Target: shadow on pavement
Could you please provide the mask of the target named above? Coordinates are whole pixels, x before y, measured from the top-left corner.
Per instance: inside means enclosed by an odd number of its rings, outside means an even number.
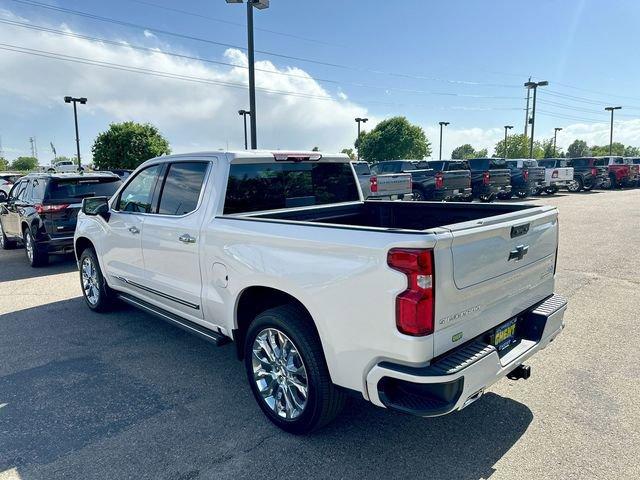
[[[0,250],[0,282],[26,279],[30,278],[41,277],[63,273],[67,273],[78,269],[73,255],[51,255],[50,260],[48,265],[37,268],[30,267],[27,261],[23,247],[10,250]]]
[[[103,316],[89,311],[81,299],[72,299],[0,316],[0,472],[15,468],[23,480],[65,478],[146,478],[161,479],[248,478],[431,478],[441,480],[475,480],[491,476],[495,463],[518,441],[534,418],[530,410],[521,403],[490,393],[463,411],[441,418],[423,419],[378,409],[361,400],[352,399],[341,416],[333,424],[310,436],[298,437],[283,433],[265,419],[251,396],[241,363],[236,360],[234,347],[216,348],[149,315],[125,306]]]

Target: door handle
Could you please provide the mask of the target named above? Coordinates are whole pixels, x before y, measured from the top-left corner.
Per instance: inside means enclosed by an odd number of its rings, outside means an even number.
[[[137,227],[133,226],[132,226],[127,229],[133,234],[139,234],[140,232],[140,231]]]
[[[188,234],[183,234],[178,238],[180,242],[192,244],[196,242],[196,238],[191,236]]]

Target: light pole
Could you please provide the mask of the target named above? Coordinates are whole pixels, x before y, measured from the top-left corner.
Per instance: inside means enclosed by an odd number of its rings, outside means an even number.
[[[248,148],[247,133],[247,123],[246,119],[247,115],[251,116],[251,112],[247,110],[242,109],[238,111],[239,115],[243,116],[244,126],[244,140],[245,150],[249,149]]]
[[[84,97],[76,98],[69,96],[65,96],[64,99],[65,103],[73,103],[74,115],[75,128],[77,151],[77,155],[78,169],[82,168],[81,167],[81,161],[79,141],[79,135],[78,124],[76,103],[84,104],[83,105],[87,103],[87,98]]]
[[[504,146],[504,157],[505,159],[508,158],[508,130],[512,129],[514,127],[511,125],[505,125],[504,127],[505,131]]]
[[[618,107],[605,107],[605,110],[611,112],[610,133],[610,143],[609,154],[611,157],[612,153],[613,133],[613,127],[614,111],[623,108],[620,106],[616,106]]]
[[[554,159],[557,155],[556,148],[557,134],[559,131],[563,131],[561,127],[555,127],[554,130],[554,148],[553,152]]]
[[[449,122],[445,122],[441,121],[440,123],[439,121],[440,129],[440,136],[439,155],[439,160],[443,159],[442,158],[442,147],[443,131],[443,127],[445,126],[447,126],[451,123]]]
[[[255,92],[255,76],[254,53],[253,15],[253,8],[264,9],[269,8],[269,0],[247,0],[247,12],[248,60],[249,82],[249,90],[251,130],[251,149],[257,149],[257,138]],[[227,3],[243,3],[244,0],[226,0]]]
[[[357,124],[357,142],[358,146],[357,151],[357,159],[359,162],[360,158],[359,154],[360,144],[361,123],[366,123],[368,120],[368,118],[364,118],[358,117],[354,119]]]
[[[535,125],[536,101],[536,96],[537,88],[542,86],[546,86],[550,83],[547,81],[534,82],[528,81],[524,85],[528,90],[533,89],[533,95],[532,116],[530,121],[531,125],[531,130],[530,147],[529,158],[533,158],[534,131]]]

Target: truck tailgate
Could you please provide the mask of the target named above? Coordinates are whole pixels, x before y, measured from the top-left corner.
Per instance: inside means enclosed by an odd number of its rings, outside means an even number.
[[[475,228],[468,228],[453,226],[449,229],[453,235],[452,252],[454,269],[453,274],[455,286],[460,290],[514,271],[520,269],[547,257],[555,255],[557,244],[557,213],[531,216],[523,213],[523,220],[513,220],[513,214],[508,216],[512,218],[501,222],[497,217],[478,222]]]
[[[377,192],[372,192],[372,196],[383,196],[395,194],[407,194],[412,192],[412,179],[411,174],[405,173],[400,174],[392,174],[374,175],[377,179]]]
[[[490,184],[498,186],[506,186],[510,185],[511,181],[511,175],[510,170],[506,169],[489,169],[490,180]]]
[[[451,189],[453,190],[469,188],[470,186],[470,172],[467,170],[453,170],[443,172],[443,181],[444,189]]]

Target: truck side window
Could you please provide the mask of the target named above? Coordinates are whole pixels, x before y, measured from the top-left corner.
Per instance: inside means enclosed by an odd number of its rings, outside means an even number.
[[[124,189],[120,195],[116,209],[117,210],[128,212],[150,213],[152,208],[152,199],[159,175],[162,170],[162,164],[150,166],[138,173]]]
[[[171,164],[163,185],[161,190],[158,213],[168,215],[183,215],[194,211],[197,207],[202,187],[208,166],[208,162],[181,162]]]

